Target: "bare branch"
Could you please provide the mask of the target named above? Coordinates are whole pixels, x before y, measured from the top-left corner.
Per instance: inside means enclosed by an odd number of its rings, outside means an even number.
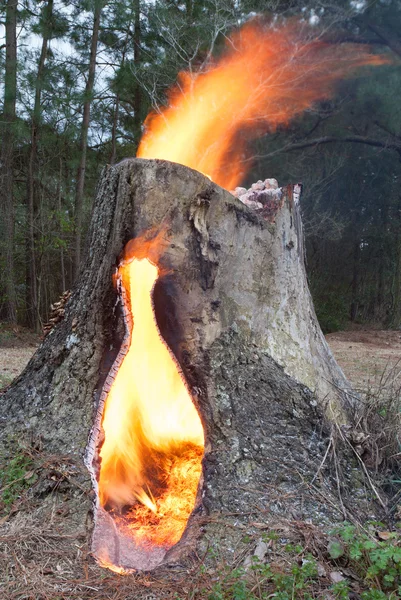
[[[299,142],[288,144],[279,149],[264,155],[253,155],[251,160],[270,157],[279,154],[287,152],[325,144],[338,143],[355,143],[362,144],[389,150],[394,150],[401,155],[401,142],[385,141],[356,135],[354,136],[346,136],[341,138],[332,136],[325,136]]]
[[[322,37],[322,41],[331,44],[335,44],[348,43],[364,45],[377,45],[382,46],[387,44],[383,39],[369,38],[353,34],[349,32],[343,31],[336,31],[338,32],[328,34]]]
[[[378,121],[379,120],[374,120],[374,124],[378,127],[384,131],[388,134],[395,138],[401,142],[401,136],[396,134],[383,124]]]
[[[369,22],[367,27],[378,36],[394,53],[401,57],[401,40],[395,35],[387,29],[384,28],[373,23]]]

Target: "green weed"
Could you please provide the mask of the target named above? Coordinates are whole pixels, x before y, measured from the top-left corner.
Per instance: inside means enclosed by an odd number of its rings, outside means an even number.
[[[333,531],[337,539],[330,544],[328,549],[331,559],[339,564],[346,564],[348,570],[352,570],[367,590],[361,593],[361,599],[366,600],[379,600],[387,598],[395,599],[401,597],[401,535],[399,531],[391,532],[377,530],[377,524],[368,526],[363,532],[350,523],[345,523]],[[338,586],[338,598],[348,597],[341,594],[341,590]]]
[[[36,481],[37,477],[36,473],[32,470],[33,466],[32,458],[21,449],[11,459],[7,460],[3,458],[0,463],[0,511],[7,513],[15,502],[27,488],[28,488]]]
[[[194,582],[191,591],[185,596],[176,593],[175,600],[262,600],[272,598],[276,600],[307,600],[331,598],[337,600],[347,600],[355,596],[363,600],[396,600],[401,598],[401,532],[383,532],[383,524],[368,524],[364,530],[359,529],[348,523],[343,523],[332,532],[329,540],[325,537],[320,538],[322,543],[318,550],[319,559],[312,555],[301,543],[291,544],[281,540],[275,531],[264,534],[263,538],[265,542],[270,541],[269,562],[265,562],[254,556],[249,566],[231,567],[219,561],[218,556],[209,551],[210,558],[216,558],[216,569],[204,568],[199,570],[199,578]],[[342,579],[333,584],[333,574]],[[253,539],[244,537],[242,541],[251,543]]]

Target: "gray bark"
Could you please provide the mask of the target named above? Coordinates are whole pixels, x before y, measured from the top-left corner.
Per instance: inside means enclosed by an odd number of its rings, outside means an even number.
[[[37,331],[41,330],[41,322],[37,278],[36,241],[38,236],[34,228],[38,228],[38,218],[40,209],[39,192],[39,178],[38,149],[41,121],[41,100],[44,72],[49,42],[52,34],[53,0],[49,0],[45,8],[43,18],[45,23],[36,79],[34,104],[31,127],[31,141],[28,166],[27,188],[28,228],[27,255],[27,290],[26,297],[27,319],[28,325]]]
[[[14,132],[13,128],[16,118],[17,70],[17,39],[16,35],[17,23],[17,12],[18,0],[8,0],[6,10],[6,52],[4,86],[4,99],[2,121],[0,128],[1,135],[0,170],[0,207],[2,216],[4,220],[3,240],[2,244],[5,258],[3,277],[6,298],[4,315],[5,319],[11,322],[17,322],[17,298],[15,280],[14,253],[14,202],[13,193],[14,171]]]
[[[329,521],[340,515],[329,504],[336,487],[327,474],[317,495],[304,482],[312,480],[324,460],[327,443],[324,413],[344,422],[348,400],[346,382],[329,351],[316,320],[304,272],[299,213],[288,188],[277,206],[276,222],[271,224],[201,174],[185,167],[164,161],[133,159],[105,169],[98,190],[89,236],[87,256],[79,281],[66,307],[65,318],[47,337],[23,373],[1,400],[0,415],[3,441],[9,433],[30,431],[34,438],[41,437],[47,450],[70,454],[81,462],[92,427],[91,440],[86,453],[86,462],[94,474],[93,462],[101,435],[102,389],[123,340],[124,328],[111,277],[124,245],[132,238],[152,228],[166,227],[167,247],[160,261],[170,274],[160,285],[169,294],[169,320],[159,322],[159,330],[180,364],[204,426],[206,441],[203,481],[199,507],[181,544],[166,557],[171,560],[194,546],[202,526],[203,538],[220,539],[221,547],[229,554],[235,536],[223,535],[208,520],[210,514],[240,514],[234,518],[245,523],[250,505],[278,514]],[[129,559],[120,548],[119,553],[123,566],[132,566]],[[89,509],[89,501],[80,508]],[[82,484],[89,486],[89,476]]]
[[[90,119],[90,114],[95,77],[97,48],[99,33],[101,13],[103,6],[103,0],[96,0],[94,11],[94,18],[91,42],[88,76],[85,88],[85,100],[83,110],[83,114],[80,141],[80,161],[77,174],[77,179],[75,199],[75,237],[74,244],[75,248],[74,263],[74,276],[75,280],[78,275],[81,264],[81,247],[83,220],[83,203],[86,165],[87,147],[87,143]]]

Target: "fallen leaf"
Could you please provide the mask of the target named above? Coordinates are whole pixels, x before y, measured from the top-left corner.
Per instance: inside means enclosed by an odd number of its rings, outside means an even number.
[[[380,530],[377,534],[378,538],[385,541],[392,538],[393,536],[393,534],[391,532],[385,531],[380,532]]]
[[[8,519],[10,515],[8,514],[4,516],[0,519],[0,526],[5,523]]]
[[[340,557],[344,554],[344,548],[342,544],[338,541],[334,540],[329,543],[328,547],[328,551],[332,559],[336,559]]]
[[[345,580],[341,572],[335,571],[334,571],[330,573],[330,578],[333,582],[334,583],[338,583]]]
[[[263,540],[259,540],[254,551],[252,555],[247,556],[244,561],[243,565],[245,569],[249,569],[254,563],[255,557],[262,562],[266,555],[268,551],[269,546]]]
[[[254,554],[258,559],[262,561],[268,551],[268,546],[264,541],[260,540],[257,545],[255,549]]]
[[[269,528],[269,525],[263,523],[255,522],[251,522],[250,525],[256,528],[261,529],[265,529]]]

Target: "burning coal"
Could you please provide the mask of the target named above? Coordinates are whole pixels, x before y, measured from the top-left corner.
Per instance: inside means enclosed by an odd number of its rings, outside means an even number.
[[[156,323],[152,300],[154,286],[159,276],[159,269],[151,259],[144,257],[146,253],[155,259],[146,240],[136,240],[128,246],[128,254],[118,270],[117,281],[127,316],[126,321],[130,338],[129,348],[119,368],[106,400],[102,424],[105,439],[100,450],[99,496],[101,505],[111,514],[118,529],[138,546],[171,548],[181,537],[194,507],[201,471],[204,442],[203,428],[177,362],[161,336]]]
[[[209,175],[213,181],[229,190],[239,185],[244,178],[250,165],[246,148],[247,141],[287,124],[292,119],[309,108],[316,102],[331,97],[338,81],[350,75],[358,68],[365,65],[379,65],[389,62],[383,56],[373,55],[367,46],[356,47],[352,44],[332,45],[320,40],[316,31],[307,31],[294,22],[281,27],[267,28],[256,20],[247,24],[229,39],[222,57],[211,63],[206,73],[180,73],[179,84],[169,93],[169,106],[161,112],[149,115],[146,122],[146,130],[139,147],[138,157],[164,159],[180,163]]]

